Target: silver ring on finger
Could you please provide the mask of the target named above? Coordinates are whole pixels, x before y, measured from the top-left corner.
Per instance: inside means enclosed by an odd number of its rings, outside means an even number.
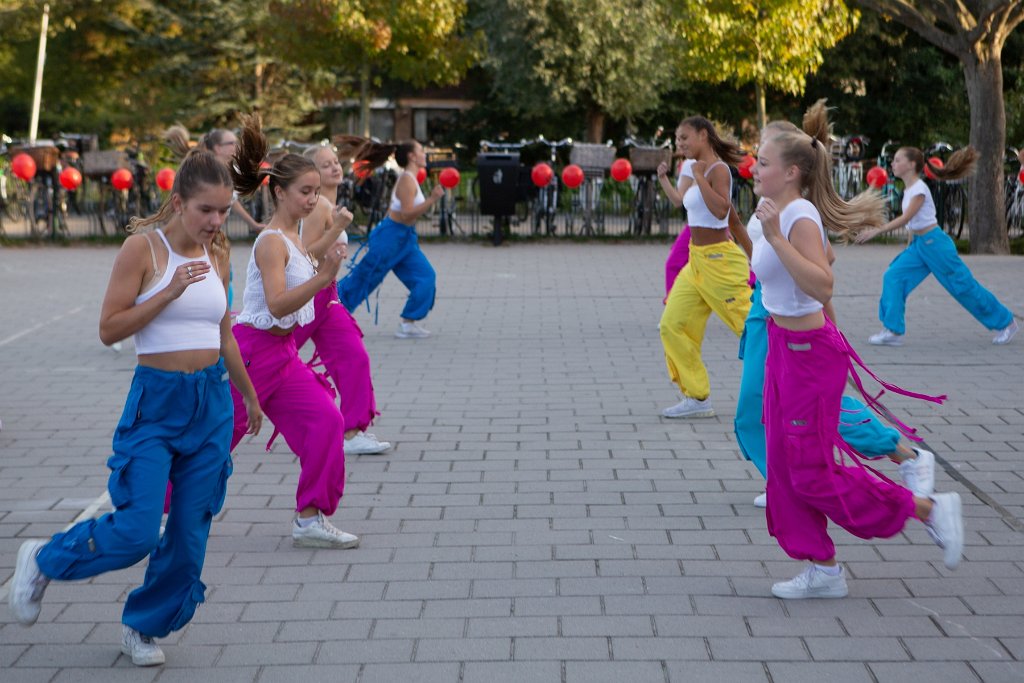
[[[187,267],[187,273],[189,278],[191,279],[193,276],[191,267]]]

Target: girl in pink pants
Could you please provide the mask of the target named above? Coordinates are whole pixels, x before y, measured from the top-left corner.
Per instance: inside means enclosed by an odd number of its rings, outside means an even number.
[[[259,116],[253,115],[245,120],[240,143],[231,170],[236,190],[245,197],[259,189],[266,177],[275,213],[255,241],[247,270],[242,310],[233,329],[248,373],[256,389],[261,407],[298,457],[301,469],[296,496],[297,515],[292,528],[293,543],[303,547],[356,548],[359,538],[336,528],[326,519],[336,511],[344,486],[344,420],[325,381],[298,358],[294,329],[314,322],[313,297],[332,282],[342,260],[342,250],[334,245],[327,248],[318,264],[303,247],[299,234],[299,224],[318,204],[321,176],[312,161],[296,154],[286,154],[267,170],[259,167],[267,153],[267,141],[261,130]],[[235,428],[232,447],[242,438],[245,410],[235,396]],[[350,223],[353,215],[343,208],[334,212],[334,221],[339,231]]]
[[[369,356],[363,341],[363,334],[354,317],[339,303],[336,282],[329,284],[314,297],[315,316],[312,323],[298,327],[295,332],[296,347],[301,348],[311,338],[316,348],[314,363],[318,360],[332,380],[339,395],[341,411],[345,421],[345,451],[348,455],[379,454],[390,449],[390,443],[380,441],[366,430],[379,413],[376,408]],[[307,252],[318,259],[329,247],[341,247],[343,260],[346,255],[347,235],[337,227],[333,219],[338,187],[343,178],[342,167],[332,146],[322,145],[306,151],[305,156],[313,161],[320,173],[322,185],[319,201],[312,214],[300,224],[300,236]]]
[[[848,203],[840,200],[831,184],[826,111],[822,106],[803,127],[816,133],[814,138],[801,131],[780,133],[764,141],[753,170],[755,191],[763,198],[755,211],[765,233],[754,249],[752,265],[762,286],[762,303],[770,314],[763,408],[767,453],[767,510],[769,530],[789,556],[813,563],[794,579],[774,584],[772,594],[781,598],[836,598],[848,595],[846,580],[827,532],[828,519],[861,538],[888,537],[900,531],[911,516],[926,522],[930,534],[945,551],[943,560],[950,570],[959,564],[963,541],[963,524],[959,497],[955,492],[919,497],[866,468],[837,434],[843,385],[859,358],[822,310],[832,297],[833,280],[822,217],[835,232],[849,236],[857,230],[879,225],[884,219],[879,197],[865,194]],[[835,449],[855,457],[852,466],[836,458]],[[938,402],[943,399],[911,394],[884,383],[885,388]],[[869,405],[877,407],[877,399],[864,395]],[[902,428],[913,439],[911,429]]]

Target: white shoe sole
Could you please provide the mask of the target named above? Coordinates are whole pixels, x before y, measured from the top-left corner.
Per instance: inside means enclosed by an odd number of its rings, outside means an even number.
[[[27,627],[32,626],[38,619],[38,613],[33,616],[24,616],[20,614],[16,602],[16,595],[20,592],[16,590],[19,579],[23,579],[29,572],[31,565],[36,563],[36,556],[40,548],[45,545],[45,541],[25,541],[18,550],[14,575],[10,586],[8,599],[9,607],[20,625]]]
[[[962,502],[959,494],[945,494],[951,502],[952,519],[959,521],[958,528],[954,530],[955,535],[951,538],[943,538],[944,564],[947,569],[953,570],[957,569],[961,561],[963,551],[964,529],[962,513]]]
[[[715,413],[714,409],[705,409],[707,410],[696,411],[680,414],[670,414],[664,411],[660,414],[664,417],[671,419],[700,418],[707,418],[714,417]]]
[[[870,345],[883,346],[900,347],[904,344],[903,340],[892,340],[878,341],[870,339],[869,340]]]
[[[773,585],[772,590],[772,595],[778,598],[790,600],[805,599],[840,599],[848,596],[848,588],[845,584],[840,588],[836,588],[822,589],[806,593],[794,594],[787,593],[785,589],[778,588],[778,585]]]
[[[159,654],[146,659],[133,657],[130,649],[122,643],[121,652],[126,656],[130,658],[135,666],[142,667],[148,667],[161,665],[165,663],[166,659],[164,654],[161,650]]]
[[[318,539],[302,537],[293,537],[293,547],[306,548],[343,549],[350,549],[357,548],[360,542],[358,538],[354,541],[342,543],[334,542],[324,539]]]
[[[346,446],[344,450],[346,455],[379,455],[391,450],[391,444],[382,444],[381,447],[377,448],[350,449]]]

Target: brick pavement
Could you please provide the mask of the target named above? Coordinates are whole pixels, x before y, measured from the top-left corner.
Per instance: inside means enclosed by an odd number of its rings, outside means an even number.
[[[766,534],[763,514],[749,504],[762,483],[737,452],[731,424],[740,371],[734,337],[714,319],[705,344],[718,418],[689,422],[664,420],[657,414],[676,397],[666,378],[657,332],[665,245],[525,244],[495,249],[474,244],[428,244],[425,249],[439,271],[440,294],[428,341],[399,341],[391,337],[404,290],[392,277],[380,296],[381,326],[360,312],[383,416],[373,431],[396,444],[390,455],[349,458],[346,496],[334,521],[363,538],[358,551],[293,550],[288,535],[297,467],[283,442],[265,456],[261,439],[239,447],[226,507],[213,527],[206,569],[207,601],[187,628],[165,640],[166,667],[137,671],[117,650],[119,606],[142,575],[141,566],[49,590],[39,624],[24,630],[0,609],[0,680],[7,681],[500,681],[1024,681],[1024,536],[943,471],[937,485],[963,493],[968,524],[966,561],[951,574],[918,524],[886,541],[866,542],[834,532],[850,576],[851,596],[841,601],[784,603],[769,596],[771,582],[799,570]],[[134,367],[130,343],[120,356],[99,345],[96,316],[114,252],[113,248],[0,248],[0,580],[8,578],[21,539],[53,533],[79,515],[103,490],[111,435]],[[870,364],[898,385],[951,395],[943,407],[888,397],[888,406],[918,426],[928,443],[1008,514],[1024,519],[1024,337],[1002,348],[933,282],[925,283],[910,302],[908,344],[898,349],[869,347],[882,274],[895,246],[839,247],[837,303],[841,325]],[[966,259],[979,278],[1014,309],[1024,312],[1024,261],[1009,256]],[[233,255],[237,274],[244,270],[249,248],[240,244]]]

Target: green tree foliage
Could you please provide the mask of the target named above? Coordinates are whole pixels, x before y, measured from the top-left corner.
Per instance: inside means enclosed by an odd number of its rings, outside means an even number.
[[[712,82],[753,83],[756,89],[758,125],[762,126],[765,120],[765,88],[771,88],[798,96],[804,92],[807,76],[822,66],[825,50],[834,46],[857,26],[858,14],[850,11],[841,0],[679,0],[681,18],[675,25],[683,38],[681,68],[691,78]]]
[[[655,108],[672,75],[672,65],[664,47],[665,27],[670,20],[665,3],[660,0],[644,2],[622,2],[618,0],[479,0],[476,21],[487,33],[489,52],[486,65],[493,77],[493,95],[513,114],[530,118],[558,117],[570,111],[586,116],[586,137],[591,141],[601,141],[606,116],[625,120]]]
[[[368,125],[368,100],[370,87],[385,78],[398,79],[416,86],[457,84],[480,55],[481,42],[474,36],[463,34],[462,27],[466,6],[465,0],[404,0],[399,6],[391,0],[271,0],[269,7],[272,29],[266,33],[271,50],[285,60],[306,68],[315,68],[334,74],[336,89],[354,81],[360,83],[365,133]]]

